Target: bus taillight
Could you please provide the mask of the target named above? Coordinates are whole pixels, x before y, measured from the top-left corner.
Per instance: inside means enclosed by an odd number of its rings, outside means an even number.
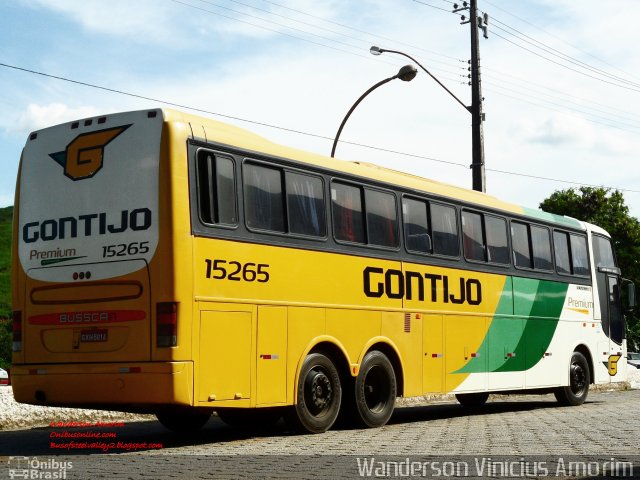
[[[22,311],[13,311],[12,329],[13,333],[13,339],[12,352],[22,352]]]
[[[173,302],[163,302],[157,304],[157,313],[156,317],[157,321],[157,347],[172,347],[177,345],[177,303]]]

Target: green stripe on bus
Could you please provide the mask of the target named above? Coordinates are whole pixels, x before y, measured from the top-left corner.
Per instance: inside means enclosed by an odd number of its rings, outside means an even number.
[[[475,358],[471,358],[465,366],[453,373],[470,373],[523,371],[531,368],[540,361],[552,340],[565,301],[568,285],[563,283],[520,278],[506,281],[503,293],[490,326]],[[515,297],[516,311],[512,311]]]
[[[524,213],[525,215],[545,221],[559,224],[563,226],[574,228],[582,228],[580,222],[572,217],[568,217],[545,212],[541,210],[523,207]]]

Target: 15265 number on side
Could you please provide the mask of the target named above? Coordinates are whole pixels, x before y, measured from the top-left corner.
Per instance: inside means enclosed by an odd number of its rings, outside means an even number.
[[[268,270],[269,264],[244,263],[236,261],[229,261],[218,259],[205,259],[206,267],[206,278],[220,280],[241,281],[252,282],[256,281],[262,283],[268,282],[270,277]]]

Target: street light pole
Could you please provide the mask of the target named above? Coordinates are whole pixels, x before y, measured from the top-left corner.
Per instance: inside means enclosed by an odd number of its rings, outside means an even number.
[[[397,78],[401,79],[403,81],[410,81],[417,75],[417,69],[412,65],[404,65],[396,75],[385,79],[375,84],[364,93],[358,99],[352,106],[347,113],[341,123],[334,140],[331,153],[331,157],[333,158],[336,150],[338,140],[346,122],[354,110],[367,95],[380,86]]]
[[[473,190],[484,192],[486,191],[483,126],[484,116],[482,109],[482,100],[479,65],[479,50],[477,4],[477,0],[470,0],[471,46],[471,69],[472,103],[471,109],[472,119],[472,178]]]
[[[398,54],[410,59],[414,62],[441,86],[445,90],[467,111],[472,114],[472,185],[474,190],[484,192],[486,191],[484,157],[482,124],[483,118],[481,96],[479,78],[479,71],[477,70],[478,58],[478,43],[476,34],[475,43],[472,42],[473,49],[472,62],[471,68],[472,72],[472,83],[474,86],[472,90],[472,106],[467,106],[454,94],[421,64],[411,56],[401,51],[385,49],[374,45],[370,49],[370,53],[374,55],[379,55],[385,52]],[[475,31],[477,31],[477,18],[476,23]]]

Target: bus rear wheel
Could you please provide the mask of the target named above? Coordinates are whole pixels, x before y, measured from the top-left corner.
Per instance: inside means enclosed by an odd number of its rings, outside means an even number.
[[[184,433],[185,432],[192,432],[198,430],[206,424],[211,416],[212,410],[191,409],[189,410],[178,410],[158,412],[156,414],[157,419],[164,427],[174,432]]]
[[[322,433],[329,429],[334,423],[339,413],[342,396],[342,391],[340,379],[337,369],[331,359],[321,353],[312,353],[305,358],[300,373],[297,390],[297,402],[286,418],[295,428],[312,433]]]
[[[365,355],[355,382],[355,407],[358,423],[368,427],[379,427],[386,424],[393,413],[397,392],[397,386],[395,374],[393,367],[386,355],[379,351],[371,351]]]
[[[590,373],[588,361],[582,353],[575,351],[572,356],[569,367],[569,385],[564,387],[560,387],[554,390],[554,394],[557,400],[561,405],[568,406],[577,406],[583,404],[587,398],[590,382]]]
[[[457,400],[462,406],[467,407],[474,408],[478,408],[484,405],[488,399],[490,393],[484,392],[478,392],[480,393],[457,394],[455,396]]]

